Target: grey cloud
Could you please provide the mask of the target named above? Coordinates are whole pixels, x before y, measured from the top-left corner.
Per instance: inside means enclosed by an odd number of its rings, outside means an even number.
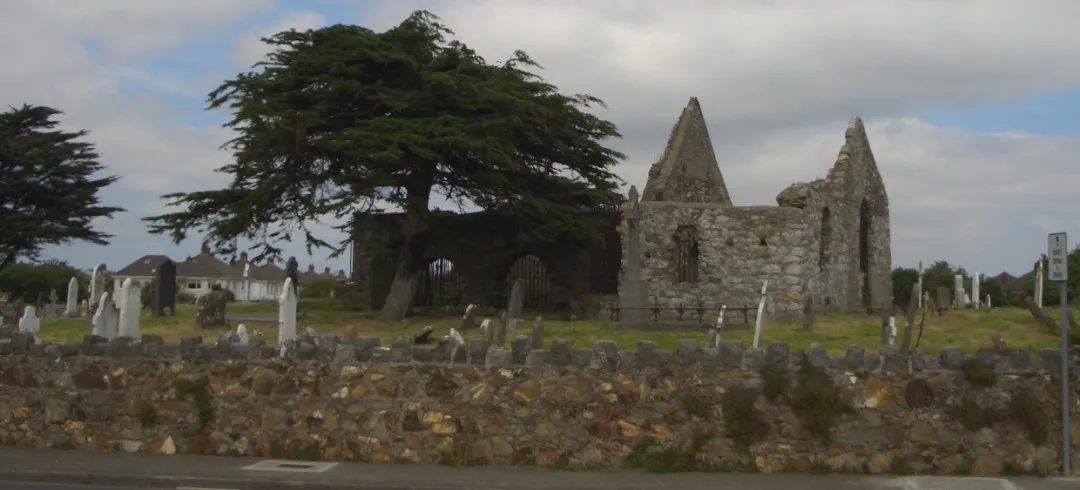
[[[356,19],[376,28],[389,27],[415,8],[429,8],[490,60],[505,58],[512,49],[523,48],[547,68],[542,75],[565,90],[602,96],[611,108],[601,114],[619,124],[626,138],[613,144],[630,156],[617,172],[630,184],[643,185],[648,166],[659,156],[670,128],[689,95],[700,97],[725,177],[737,204],[773,204],[775,194],[792,182],[822,177],[834,160],[849,116],[863,115],[893,204],[895,264],[912,265],[918,260],[944,259],[993,272],[1003,269],[1019,272],[1045,247],[1045,232],[1066,228],[1080,234],[1073,212],[1080,200],[1069,182],[1080,182],[1071,160],[1080,148],[1080,136],[1052,137],[1018,134],[979,134],[938,127],[907,117],[926,106],[969,104],[1022,96],[1053,88],[1080,86],[1080,66],[1072,61],[1080,33],[1071,23],[1080,16],[1080,3],[1069,0],[987,0],[871,2],[857,0],[744,2],[549,1],[516,2],[478,0],[469,2],[384,2],[380,11]],[[100,248],[77,246],[57,251],[85,266],[102,260],[122,265],[139,254],[162,251],[181,257],[198,249],[196,239],[176,249],[163,238],[147,237],[139,217],[160,210],[159,193],[216,186],[224,179],[211,171],[228,159],[218,148],[230,134],[217,126],[191,127],[175,116],[175,108],[152,96],[123,93],[119,84],[138,82],[168,93],[183,93],[183,83],[125,66],[269,8],[269,0],[132,2],[103,0],[80,7],[54,0],[4,2],[0,7],[0,51],[7,63],[0,75],[0,105],[27,102],[54,105],[68,112],[66,124],[90,129],[112,170],[124,177],[107,199],[132,211],[102,226],[119,235],[114,246]],[[280,21],[266,24],[272,29],[316,26],[322,17],[314,12],[280,12]],[[259,27],[229,45],[241,65],[260,52],[251,41],[267,31]],[[209,87],[222,77],[193,74],[192,87]],[[299,244],[289,250],[299,257],[305,254]],[[84,40],[102,48],[87,50]]]

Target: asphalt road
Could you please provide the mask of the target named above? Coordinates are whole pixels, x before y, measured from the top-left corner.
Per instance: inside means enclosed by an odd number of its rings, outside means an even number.
[[[71,485],[38,483],[29,483],[5,481],[0,481],[0,490],[161,490],[159,489],[124,487],[94,486],[84,485]]]

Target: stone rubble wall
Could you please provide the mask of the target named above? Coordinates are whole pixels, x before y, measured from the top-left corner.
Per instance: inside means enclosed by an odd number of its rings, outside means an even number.
[[[941,474],[1055,473],[1060,463],[1060,430],[1054,422],[1040,439],[1030,435],[1031,427],[1012,419],[991,420],[978,429],[966,429],[955,413],[968,399],[988,407],[1007,406],[1016,397],[1034,397],[1049,421],[1060,409],[1060,388],[1053,378],[1060,368],[1061,352],[1013,350],[1004,356],[985,348],[969,356],[957,349],[944,349],[940,355],[873,353],[855,346],[836,358],[817,346],[796,354],[784,343],[771,343],[764,349],[744,349],[739,341],[704,349],[694,340],[682,340],[673,352],[660,352],[654,342],[641,341],[635,350],[620,350],[613,341],[597,341],[593,347],[576,347],[557,339],[546,349],[530,349],[528,337],[518,337],[507,350],[474,340],[458,351],[458,361],[450,365],[451,343],[417,347],[400,340],[383,347],[377,339],[304,338],[282,359],[274,346],[204,343],[196,336],[171,345],[154,336],[105,342],[93,336],[78,344],[39,344],[19,333],[0,341],[0,443],[19,446],[387,462],[440,462],[456,455],[457,462],[589,468],[621,467],[645,438],[675,448],[706,434],[696,458],[718,468],[753,468],[760,471],[896,472],[898,463],[910,471]],[[768,432],[744,448],[734,442],[719,401],[727,391],[745,387],[762,390],[765,368],[795,371],[806,364],[827,373],[848,404],[826,438],[814,436],[790,405],[757,398]],[[962,373],[973,362],[997,374],[991,386],[974,387]],[[1080,427],[1073,427],[1071,445],[1080,447]]]
[[[806,211],[799,209],[775,207],[738,207],[704,204],[641,202],[642,239],[644,255],[642,277],[648,279],[651,306],[669,309],[660,313],[660,320],[674,321],[678,314],[673,308],[693,308],[701,304],[712,310],[713,321],[720,305],[736,308],[757,306],[763,281],[769,280],[767,308],[770,314],[779,319],[797,318],[801,316],[809,268],[807,262],[818,257],[813,252],[815,230],[807,224]],[[698,281],[691,283],[676,282],[675,230],[682,225],[692,225],[696,229],[700,248]],[[623,268],[627,256],[624,237]]]

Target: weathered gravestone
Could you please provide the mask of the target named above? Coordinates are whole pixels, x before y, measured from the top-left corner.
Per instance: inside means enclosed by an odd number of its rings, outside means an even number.
[[[298,295],[299,282],[298,275],[298,263],[295,257],[289,257],[289,258],[286,264],[285,273],[285,279],[291,280],[291,286],[294,290],[294,294]]]
[[[222,327],[226,325],[226,294],[220,290],[213,290],[199,297],[196,301],[195,327],[201,329],[209,329]]]
[[[177,275],[176,264],[170,259],[166,259],[166,261],[159,266],[156,272],[156,287],[153,298],[153,315],[159,317],[166,316],[170,316],[175,312],[176,304],[176,297],[177,293],[176,288]]]
[[[949,307],[951,303],[951,294],[949,288],[942,286],[938,286],[936,292],[936,297],[934,302],[939,315],[943,314]]]
[[[500,326],[497,346],[505,346],[507,330],[516,330],[520,326],[525,293],[524,288],[524,280],[518,277],[513,283],[508,301],[507,309],[505,313]]]
[[[79,287],[77,278],[73,277],[69,280],[67,291],[65,310],[64,315],[67,316],[74,316],[78,315],[78,297]]]
[[[46,311],[46,316],[57,316],[59,311],[59,300],[58,295],[55,289],[50,289],[48,300],[48,305]]]

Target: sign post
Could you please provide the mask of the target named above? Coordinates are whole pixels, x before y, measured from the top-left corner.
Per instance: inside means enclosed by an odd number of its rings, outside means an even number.
[[[1068,343],[1069,317],[1067,287],[1068,272],[1067,267],[1067,257],[1068,253],[1067,236],[1065,232],[1048,234],[1048,263],[1049,281],[1055,281],[1059,283],[1061,311],[1061,331],[1062,353],[1061,371],[1062,411],[1063,461],[1063,476],[1067,477],[1071,475],[1069,412],[1070,405],[1069,358],[1069,347]]]

